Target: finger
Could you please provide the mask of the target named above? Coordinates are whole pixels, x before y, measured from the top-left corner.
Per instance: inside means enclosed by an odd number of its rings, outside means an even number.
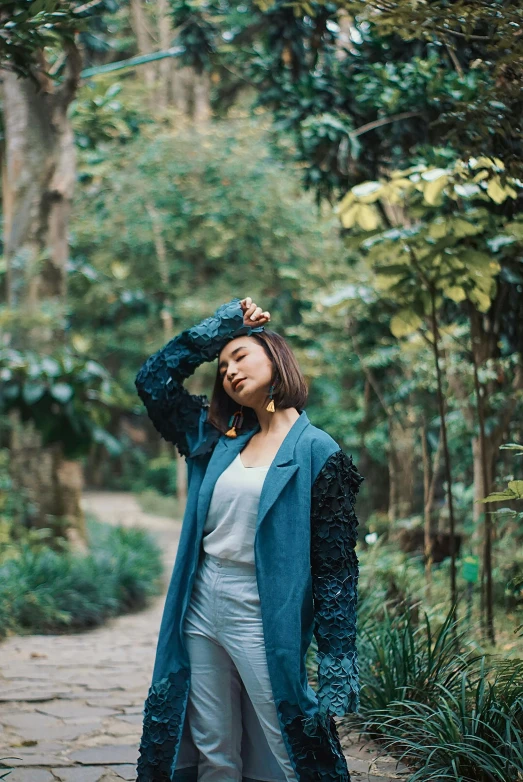
[[[250,315],[250,319],[252,320],[256,320],[262,312],[261,307],[257,306],[255,309],[255,311]]]

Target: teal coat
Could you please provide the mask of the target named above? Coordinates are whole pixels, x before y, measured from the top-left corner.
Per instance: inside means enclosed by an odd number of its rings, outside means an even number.
[[[299,782],[349,782],[350,778],[333,718],[359,710],[359,688],[356,630],[358,560],[355,551],[358,524],[353,505],[362,479],[353,463],[331,436],[311,423],[304,409],[300,411],[267,472],[260,498],[254,546],[255,564],[269,674],[282,735]],[[191,739],[186,713],[191,671],[182,629],[201,550],[204,525],[216,480],[259,429],[259,425],[231,439],[207,422],[208,397],[189,394],[181,383],[204,361],[213,360],[230,339],[259,329],[244,327],[240,299],[233,299],[199,324],[181,333],[146,361],[136,377],[136,387],[157,430],[186,456],[188,471],[188,495],[177,554],[162,617],[151,686],[145,703],[137,782],[196,782],[198,751]],[[243,736],[242,753],[243,780],[286,780],[260,728],[257,736]],[[307,680],[306,655],[314,633],[318,648],[318,691],[313,691]]]

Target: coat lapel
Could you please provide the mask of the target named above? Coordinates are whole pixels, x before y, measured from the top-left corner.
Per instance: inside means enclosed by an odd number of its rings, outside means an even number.
[[[292,426],[282,442],[266,475],[260,498],[256,530],[258,529],[264,517],[277,499],[290,479],[299,468],[298,464],[294,462],[294,449],[297,441],[303,430],[310,423],[306,411],[302,410],[299,417]],[[219,440],[211,457],[200,489],[197,507],[197,518],[198,542],[200,540],[215,484],[222,473],[232,462],[254,434],[259,431],[261,425],[257,424],[254,428],[243,433],[236,438],[229,438],[224,435]]]

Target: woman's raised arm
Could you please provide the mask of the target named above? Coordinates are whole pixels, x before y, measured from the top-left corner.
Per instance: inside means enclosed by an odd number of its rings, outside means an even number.
[[[245,311],[242,305],[246,300],[235,298],[218,308],[214,314],[182,332],[144,362],[135,379],[135,384],[138,394],[144,403],[150,418],[157,430],[164,439],[176,445],[181,455],[188,456],[190,451],[188,435],[197,435],[202,409],[209,406],[207,395],[192,395],[183,386],[183,381],[192,374],[201,363],[214,360],[227,342],[233,338],[248,333],[244,320]]]

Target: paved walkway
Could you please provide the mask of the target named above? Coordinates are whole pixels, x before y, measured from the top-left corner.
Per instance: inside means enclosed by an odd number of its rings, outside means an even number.
[[[6,778],[6,782],[113,782],[136,779],[135,767],[141,730],[143,704],[149,687],[164,598],[157,598],[149,609],[111,620],[101,628],[73,635],[37,635],[10,638],[0,644],[0,724],[3,729],[0,735],[0,780],[4,769],[13,769]],[[132,495],[124,493],[98,492],[84,495],[84,508],[110,523],[145,527],[157,536],[162,546],[166,565],[166,586],[170,577],[179,537],[181,523],[142,513]],[[342,737],[353,782],[389,782],[407,777],[399,772],[393,759],[379,754],[375,746],[359,744],[357,735],[348,733]]]

